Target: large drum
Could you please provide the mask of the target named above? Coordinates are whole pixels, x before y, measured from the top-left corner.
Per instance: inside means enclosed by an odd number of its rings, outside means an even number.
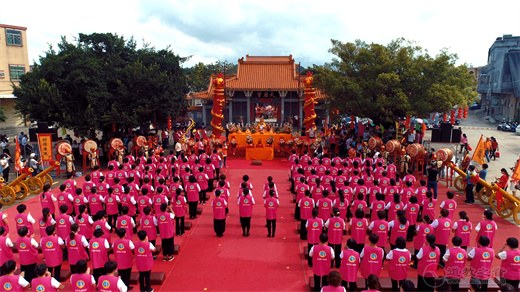
[[[395,140],[391,140],[386,143],[386,151],[388,151],[390,153],[395,153],[400,151],[401,149],[401,145],[399,141]]]
[[[143,136],[136,136],[135,139],[135,144],[140,147],[142,147],[146,145],[147,145],[147,139]]]
[[[89,152],[91,152],[93,148],[95,152],[97,149],[97,143],[93,140],[88,140],[84,142],[83,146],[84,151]]]
[[[110,147],[113,149],[119,149],[121,145],[122,147],[123,145],[123,143],[121,139],[117,138],[112,138],[109,142]]]
[[[67,153],[72,152],[72,148],[70,143],[62,140],[63,141],[59,141],[56,146],[56,152],[63,156],[65,156]]]
[[[378,149],[382,145],[382,141],[381,138],[377,137],[371,137],[369,140],[368,145],[371,150]]]
[[[425,154],[425,150],[423,145],[418,143],[414,143],[407,146],[406,151],[407,153],[411,158],[420,157]]]
[[[443,149],[439,149],[436,153],[437,158],[445,164],[451,161],[453,157],[453,153],[451,149],[445,148],[441,148]]]

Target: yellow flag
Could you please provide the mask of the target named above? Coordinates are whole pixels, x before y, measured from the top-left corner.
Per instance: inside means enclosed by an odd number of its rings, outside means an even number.
[[[511,177],[514,180],[519,180],[520,182],[520,163],[518,160],[515,167],[515,168]]]
[[[482,134],[476,148],[475,149],[473,155],[472,160],[482,165],[486,163],[485,152],[485,147],[483,139],[483,138]]]

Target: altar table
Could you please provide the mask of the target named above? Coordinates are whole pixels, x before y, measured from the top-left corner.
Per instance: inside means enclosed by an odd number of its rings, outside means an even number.
[[[247,147],[246,150],[246,160],[273,160],[274,158],[274,148],[272,147],[254,147],[256,148],[251,147]]]

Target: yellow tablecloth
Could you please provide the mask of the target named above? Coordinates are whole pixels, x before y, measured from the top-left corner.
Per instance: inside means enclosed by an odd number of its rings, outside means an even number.
[[[228,139],[229,141],[233,138],[235,138],[237,142],[237,147],[244,147],[248,146],[246,142],[246,137],[249,135],[253,138],[254,143],[252,144],[257,145],[258,143],[258,139],[261,139],[263,145],[267,145],[266,140],[271,136],[273,136],[274,141],[273,145],[274,147],[278,147],[278,143],[279,139],[283,137],[283,138],[286,142],[292,138],[292,134],[287,134],[283,133],[279,134],[271,134],[267,133],[263,134],[248,134],[241,133],[241,134],[234,133],[229,135]]]
[[[274,158],[274,149],[273,147],[269,147],[249,148],[250,147],[246,148],[246,160],[273,160]]]

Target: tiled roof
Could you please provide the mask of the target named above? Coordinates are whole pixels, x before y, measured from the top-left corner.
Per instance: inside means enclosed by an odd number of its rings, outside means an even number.
[[[306,77],[298,74],[296,70],[298,66],[295,62],[291,55],[287,56],[252,56],[246,55],[246,59],[242,58],[238,60],[237,75],[225,76],[226,85],[225,86],[226,90],[242,91],[243,90],[277,90],[294,91],[299,89],[303,90],[304,86],[303,80]],[[208,99],[213,97],[213,81],[216,76],[212,75],[210,79],[208,90],[191,94],[192,98],[199,98]],[[319,98],[324,97],[317,90],[316,95]]]

